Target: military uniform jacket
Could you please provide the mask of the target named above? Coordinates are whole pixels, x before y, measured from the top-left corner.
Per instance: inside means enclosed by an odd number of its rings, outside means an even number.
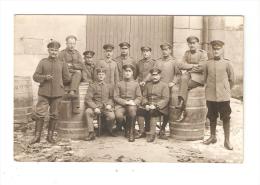
[[[201,49],[198,49],[195,53],[191,53],[191,51],[189,50],[186,51],[183,58],[183,62],[189,64],[199,64],[204,65],[207,60],[208,60],[207,53],[207,52]],[[192,80],[201,84],[203,84],[204,83],[203,68],[201,68],[201,71],[195,72],[190,72]]]
[[[230,61],[226,59],[222,59],[218,60],[211,59],[209,60],[208,60],[204,67],[204,76],[206,85],[205,90],[206,96],[206,100],[211,101],[221,102],[224,101],[229,101],[231,96],[231,88],[233,87],[235,79],[234,74],[233,68],[230,63]]]
[[[150,82],[146,84],[143,94],[142,105],[144,106],[147,104],[152,104],[159,108],[157,109],[164,114],[168,114],[169,93],[169,91],[168,84],[160,81],[156,83]]]
[[[118,107],[122,107],[126,105],[126,101],[129,100],[134,100],[134,101],[137,106],[141,103],[142,97],[140,88],[139,83],[132,79],[130,80],[125,80],[121,81],[115,86],[114,91],[114,100],[116,104],[116,110]]]
[[[139,82],[145,81],[146,82],[150,81],[149,72],[154,66],[156,61],[155,60],[150,58],[149,59],[145,59],[145,58],[138,61],[137,66],[137,77]]]
[[[156,61],[155,66],[155,67],[160,69],[161,71],[161,81],[162,81],[168,84],[169,83],[171,82],[178,83],[181,75],[181,69],[190,69],[194,66],[191,64],[186,64],[179,62],[176,61],[174,57],[170,56],[170,57],[166,59],[162,58],[160,58]]]
[[[92,82],[94,81],[94,73],[95,65],[92,61],[92,63],[85,63],[86,73],[86,75],[87,81]]]
[[[103,108],[107,105],[111,105],[112,106],[114,105],[113,98],[113,90],[112,86],[104,82],[94,82],[89,85],[86,96],[85,97],[85,104],[86,108],[94,108],[92,109],[99,108]]]
[[[137,65],[135,60],[132,57],[128,56],[126,58],[122,56],[117,56],[119,57],[115,58],[116,63],[117,63],[119,75],[119,80],[122,81],[123,79],[123,65],[128,64],[132,64],[134,67],[135,68],[133,76],[135,80],[137,76],[136,71],[137,66],[135,65]]]
[[[83,81],[87,81],[86,69],[84,63],[83,65],[83,60],[80,54],[77,50],[74,50],[72,51],[66,48],[67,49],[62,50],[59,54],[58,58],[68,64],[68,68],[70,69],[77,70],[81,70],[82,72],[82,79]]]
[[[117,84],[115,83],[119,82],[119,74],[117,64],[113,59],[108,60],[106,59],[98,61],[97,62],[95,66],[98,68],[98,67],[102,67],[106,69],[106,77],[105,79],[106,83],[113,84]],[[94,78],[96,81],[97,77],[96,71],[94,71],[94,72]]]
[[[50,58],[45,58],[40,61],[33,76],[33,80],[36,82],[40,83],[38,93],[38,95],[42,96],[51,97],[59,97],[64,95],[64,83],[69,83],[71,79],[70,74],[69,72],[66,64],[58,59],[58,58],[53,59],[49,57]],[[54,79],[50,80],[46,80],[46,75],[52,75]]]

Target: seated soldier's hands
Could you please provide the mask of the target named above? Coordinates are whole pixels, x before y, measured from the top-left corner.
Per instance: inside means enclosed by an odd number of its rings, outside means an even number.
[[[69,69],[70,74],[71,73],[75,73],[76,71],[73,69]]]
[[[110,105],[106,105],[106,109],[111,110],[112,108],[112,106]]]
[[[154,105],[150,105],[150,109],[152,110],[156,109],[156,106]]]
[[[145,107],[146,111],[149,111],[150,109],[150,105],[146,105]]]
[[[198,72],[196,73],[202,72],[202,66],[200,64],[196,64],[192,67],[191,72],[196,72],[194,73]]]
[[[95,108],[94,111],[96,114],[100,114],[101,112],[99,108]]]
[[[53,78],[53,76],[51,75],[46,75],[45,79],[46,77],[46,80],[52,80]]]
[[[141,86],[145,86],[146,82],[143,81],[138,84]]]
[[[132,106],[136,105],[134,101],[135,100],[130,100],[129,103],[129,105],[133,105]]]

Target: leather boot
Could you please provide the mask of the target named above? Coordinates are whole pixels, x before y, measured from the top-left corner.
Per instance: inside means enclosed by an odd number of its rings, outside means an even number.
[[[231,144],[229,138],[230,140],[230,121],[228,120],[224,121],[223,122],[223,126],[225,139],[224,142],[224,147],[229,150],[233,150],[233,148]]]
[[[203,141],[203,145],[204,144],[208,145],[212,143],[213,144],[217,142],[216,133],[216,125],[217,121],[212,121],[214,122],[210,122],[210,136],[207,140]]]
[[[135,138],[137,139],[146,137],[145,136],[145,129],[144,118],[139,116],[138,119],[139,131],[136,137]]]
[[[184,110],[184,101],[183,97],[179,96],[178,99],[178,105],[175,107],[178,109]]]
[[[162,127],[159,132],[159,139],[168,140],[168,138],[165,133],[165,129],[162,125]]]
[[[48,132],[47,139],[46,140],[50,143],[56,143],[56,142],[53,138],[53,136],[55,128],[57,122],[58,121],[54,119],[50,119],[48,127]]]
[[[135,123],[134,119],[130,118],[129,117],[129,122],[128,123],[130,127],[129,131],[129,135],[128,140],[130,142],[134,142],[135,140],[135,130],[134,126],[135,128]]]
[[[93,132],[89,132],[89,135],[84,139],[87,141],[95,140],[95,133]]]
[[[156,134],[151,132],[147,132],[146,135],[147,137],[146,138],[147,142],[154,142],[156,135]]]
[[[35,133],[34,131],[35,135],[34,137],[30,142],[30,144],[34,144],[40,142],[42,130],[43,128],[44,120],[42,119],[37,119],[35,123]]]

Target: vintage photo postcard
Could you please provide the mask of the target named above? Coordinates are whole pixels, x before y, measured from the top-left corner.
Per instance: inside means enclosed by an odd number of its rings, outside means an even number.
[[[14,73],[13,148],[13,159],[18,162],[132,162],[201,163],[243,163],[244,157],[243,86],[244,68],[244,17],[239,15],[230,16],[222,15],[215,16],[209,15],[200,16],[188,15],[184,16],[174,15],[109,15],[105,14],[93,15],[53,15],[15,14],[14,19]]]

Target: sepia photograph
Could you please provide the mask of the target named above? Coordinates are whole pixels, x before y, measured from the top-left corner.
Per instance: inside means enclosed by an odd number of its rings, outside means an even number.
[[[244,28],[245,21],[243,15],[181,15],[83,14],[78,15],[68,14],[61,15],[49,14],[16,14],[13,18],[14,25],[13,80],[13,159],[17,162],[125,162],[149,163],[153,162],[176,163],[232,163],[241,164],[244,160]]]

